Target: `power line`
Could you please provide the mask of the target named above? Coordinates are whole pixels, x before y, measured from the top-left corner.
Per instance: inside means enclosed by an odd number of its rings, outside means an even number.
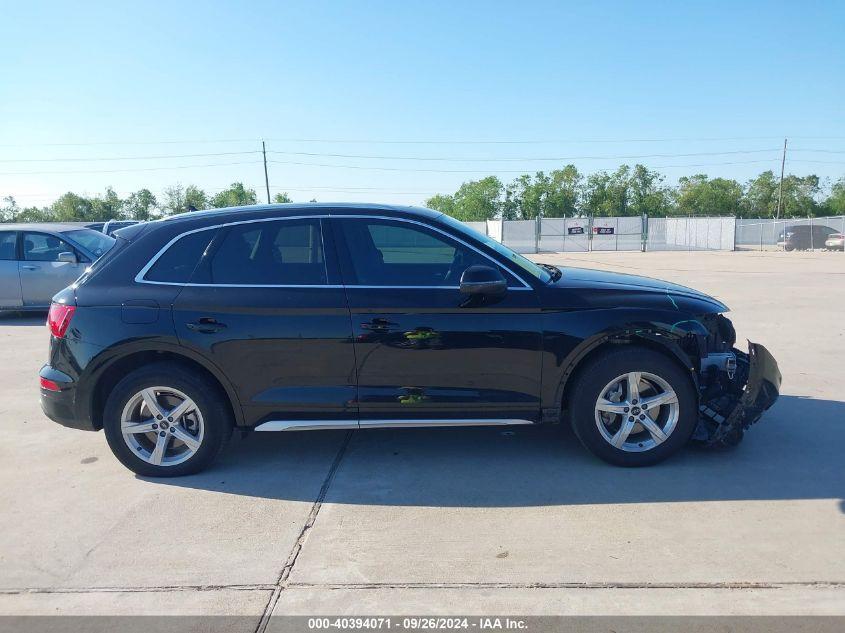
[[[294,161],[280,161],[272,160],[268,163],[328,168],[401,172],[446,173],[490,173],[490,170],[478,169],[461,170],[457,169],[439,169],[371,166],[336,164],[313,163]],[[711,163],[671,165],[663,165],[653,166],[653,169],[683,167],[702,167],[746,164],[767,163],[774,159],[765,159],[761,160],[739,161]],[[519,170],[504,170],[496,169],[494,173],[503,173],[522,174],[526,173],[525,169]]]
[[[262,164],[261,160],[256,161],[235,161],[218,163],[111,169],[87,170],[14,171],[0,172],[0,176],[31,175],[64,175],[87,174],[127,173],[208,168],[224,166]],[[468,174],[491,173],[491,169],[441,169],[334,164],[293,161],[268,160],[268,164],[283,164],[312,167],[395,172],[430,173],[464,173]],[[767,163],[775,158],[736,161],[655,165],[649,166],[654,169],[697,167],[709,167]],[[845,162],[807,159],[790,159],[790,163],[803,163],[833,165],[841,165]],[[492,173],[523,174],[530,170],[524,169],[518,170],[509,170],[493,169]],[[613,160],[609,157],[604,160]]]
[[[692,142],[709,142],[767,140],[778,140],[783,137],[779,135],[765,136],[680,137],[610,138],[527,139],[357,139],[325,138],[266,138],[267,141],[290,143],[380,144],[387,145],[396,144],[419,145],[479,145],[540,144],[544,145],[569,143],[576,144]],[[260,141],[260,136],[248,138],[140,140],[125,140],[64,142],[4,143],[0,147],[72,147],[134,145],[178,145],[240,143],[256,143]],[[802,136],[790,135],[790,138],[810,140],[845,140],[845,136],[818,136],[808,135]]]
[[[288,151],[269,151],[270,154],[305,156],[335,158],[344,158],[390,160],[429,161],[468,162],[519,162],[542,161],[603,160],[617,160],[647,158],[667,158],[730,155],[777,152],[779,148],[767,148],[769,149],[739,150],[716,152],[670,153],[627,155],[576,156],[540,157],[513,157],[491,158],[398,156],[347,154]]]
[[[557,139],[503,140],[472,140],[462,139],[448,140],[444,139],[434,140],[398,140],[302,138],[267,138],[268,141],[291,143],[327,143],[350,144],[382,144],[441,145],[457,144],[468,145],[523,144],[570,144],[630,143],[692,142],[746,141],[751,140],[773,140],[783,138],[780,136],[738,136],[734,137],[687,137],[665,138],[633,138],[611,139],[587,139],[583,138]],[[794,136],[793,138],[821,140],[843,140],[845,137],[837,136],[826,137],[822,136]]]
[[[254,154],[260,154],[261,150],[255,150],[251,151],[210,153],[166,155],[128,156],[106,157],[95,157],[87,158],[81,157],[55,158],[21,159],[0,159],[0,163],[37,162],[83,162],[106,161],[141,160],[154,160],[184,158],[209,157],[213,157]]]
[[[60,171],[30,171],[0,172],[0,175],[50,175],[73,174],[85,174],[137,172],[161,171],[212,167],[236,165],[247,165],[260,164],[260,161],[243,161],[192,165],[170,166],[166,166],[142,168],[99,170],[82,170]]]
[[[260,139],[254,138],[248,139],[212,139],[190,140],[167,140],[145,141],[104,141],[82,142],[58,142],[36,143],[22,143],[0,144],[0,147],[73,147],[96,146],[133,145],[156,145],[179,144],[187,145],[192,144],[238,143],[255,143]]]
[[[271,154],[336,158],[374,159],[383,160],[442,161],[469,162],[519,162],[542,161],[593,160],[606,160],[669,157],[685,157],[731,155],[776,152],[780,148],[767,148],[769,149],[733,150],[713,152],[673,153],[585,156],[531,157],[449,157],[401,156],[349,154],[289,151],[272,151],[265,152]],[[167,154],[136,156],[25,158],[7,159],[0,159],[0,163],[67,162],[87,162],[173,159],[261,154],[263,150],[251,150],[249,151],[185,154]],[[845,153],[834,150],[799,150],[794,151]]]

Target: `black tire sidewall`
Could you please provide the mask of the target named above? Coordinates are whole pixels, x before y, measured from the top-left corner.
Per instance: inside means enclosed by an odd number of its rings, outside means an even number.
[[[698,418],[696,393],[691,378],[678,362],[659,352],[646,348],[626,346],[617,350],[608,351],[591,360],[576,377],[569,410],[571,424],[576,435],[585,447],[598,457],[612,464],[631,467],[652,465],[666,459],[687,444],[695,428]],[[678,396],[679,406],[679,417],[676,427],[667,440],[649,451],[641,452],[628,452],[615,448],[606,441],[597,427],[595,417],[595,404],[603,387],[616,377],[632,371],[648,372],[660,377],[670,385]]]
[[[153,477],[170,477],[192,474],[208,466],[217,456],[228,441],[232,428],[231,415],[217,388],[204,377],[174,363],[157,363],[130,373],[115,386],[107,399],[103,416],[103,427],[109,447],[120,462],[138,475]],[[157,466],[146,462],[134,454],[123,438],[120,426],[122,411],[129,399],[143,389],[151,386],[162,386],[171,387],[184,393],[194,401],[202,414],[204,426],[204,436],[201,446],[193,456],[181,464],[170,466]]]

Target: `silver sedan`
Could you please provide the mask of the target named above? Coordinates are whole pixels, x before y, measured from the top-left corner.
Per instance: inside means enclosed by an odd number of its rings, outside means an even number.
[[[115,242],[113,238],[96,231],[73,224],[0,224],[0,311],[41,310],[49,307],[53,295],[76,280],[90,264],[107,252]]]

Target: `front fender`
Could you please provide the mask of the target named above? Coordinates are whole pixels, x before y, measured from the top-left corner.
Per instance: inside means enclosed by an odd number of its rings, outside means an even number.
[[[708,330],[695,316],[674,311],[635,309],[611,309],[552,313],[544,315],[543,378],[542,408],[547,409],[560,409],[567,381],[582,361],[599,347],[608,343],[638,341],[648,346],[661,348],[689,370],[692,380],[697,383],[697,368],[685,346],[691,338],[707,335]]]

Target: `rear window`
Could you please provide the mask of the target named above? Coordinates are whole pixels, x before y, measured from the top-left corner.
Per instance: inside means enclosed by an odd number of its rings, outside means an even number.
[[[78,230],[67,231],[65,234],[68,238],[80,245],[95,256],[96,258],[100,257],[111,249],[115,242],[114,238],[107,236],[102,233],[89,229],[82,229]]]
[[[216,231],[212,230],[202,230],[182,237],[170,246],[157,260],[144,277],[144,280],[177,283],[187,283]]]

